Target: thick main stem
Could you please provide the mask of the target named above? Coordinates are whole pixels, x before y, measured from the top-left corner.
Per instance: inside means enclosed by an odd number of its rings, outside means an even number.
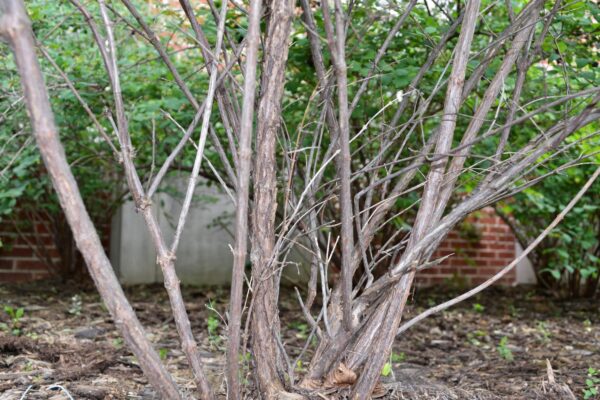
[[[259,102],[257,132],[256,157],[254,176],[254,208],[252,218],[252,273],[253,309],[251,317],[252,349],[256,365],[256,374],[261,392],[269,399],[274,398],[283,390],[282,366],[281,355],[278,347],[279,319],[277,306],[278,280],[276,257],[274,253],[275,233],[275,216],[277,205],[277,189],[275,152],[278,132],[281,124],[281,103],[285,79],[285,69],[288,53],[288,43],[293,13],[293,4],[291,0],[271,1],[261,80],[262,95]]]
[[[474,33],[480,4],[480,0],[472,0],[467,3],[464,20],[455,51],[452,70],[448,83],[442,121],[440,125],[436,147],[436,154],[447,154],[451,147],[461,102],[461,97],[471,45]],[[377,381],[381,369],[389,353],[394,334],[399,325],[415,272],[413,270],[403,276],[385,300],[379,307],[384,310],[385,316],[378,329],[379,333],[374,342],[374,351],[367,359],[362,373],[353,390],[351,397],[355,399],[364,398],[370,394]],[[442,186],[447,158],[441,158],[433,163],[429,172],[422,199],[411,234],[406,252],[410,251],[419,241],[432,223],[430,216],[435,212],[438,194]]]
[[[158,355],[145,335],[144,330],[124,294],[120,286],[85,207],[76,182],[72,174],[60,141],[43,79],[35,53],[35,46],[29,20],[23,4],[17,0],[3,0],[0,4],[0,36],[4,37],[12,46],[17,66],[22,79],[22,84],[34,134],[43,159],[54,186],[78,247],[82,254],[98,290],[125,341],[136,357],[142,369],[153,387],[164,399],[177,399],[181,398],[177,388],[171,377],[162,365]]]

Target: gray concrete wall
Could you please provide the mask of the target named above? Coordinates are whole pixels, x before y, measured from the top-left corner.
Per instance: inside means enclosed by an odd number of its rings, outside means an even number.
[[[533,266],[529,258],[526,257],[518,263],[516,267],[516,284],[534,284],[537,282]],[[516,257],[520,256],[523,252],[523,249],[519,243],[516,241]]]
[[[233,218],[234,208],[232,200],[218,188],[201,183],[196,190],[196,198],[190,211],[177,254],[176,269],[182,283],[194,285],[220,285],[229,283],[231,278],[233,235]],[[156,254],[142,216],[136,213],[132,203],[128,202],[119,211],[113,220],[111,239],[111,258],[121,282],[125,284],[140,284],[162,282],[162,274],[156,263]],[[168,179],[169,193],[162,192],[156,196],[154,212],[169,244],[171,243],[181,206],[183,194],[187,184],[186,175]],[[305,281],[309,275],[307,255],[297,251],[290,256],[291,263],[285,268],[283,282],[291,283]],[[516,283],[535,283],[535,277],[530,261],[525,258],[516,268]],[[523,251],[517,242],[517,256]],[[223,223],[217,223],[220,218]]]
[[[208,187],[203,183],[196,188],[196,197],[190,211],[177,253],[176,269],[182,283],[197,285],[214,285],[230,283],[232,260],[232,253],[229,246],[233,244],[233,236],[229,233],[232,222],[231,216],[234,210],[232,201],[215,186]],[[156,263],[156,254],[142,216],[136,213],[132,202],[127,202],[119,211],[113,220],[111,239],[111,260],[122,283],[127,284],[153,283],[162,281],[162,274]],[[154,210],[161,229],[170,245],[175,229],[187,180],[183,176],[168,179],[169,192],[174,194],[161,193],[156,196]],[[225,226],[220,226],[214,222],[219,217],[225,218]]]

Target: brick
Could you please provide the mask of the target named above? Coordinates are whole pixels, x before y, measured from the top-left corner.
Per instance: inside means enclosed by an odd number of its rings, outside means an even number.
[[[457,231],[452,231],[447,235],[447,239],[459,239],[460,237]]]
[[[507,250],[514,249],[514,243],[508,244],[508,245],[504,243],[494,241],[493,243],[486,244],[486,247],[490,249],[497,250]]]
[[[43,261],[37,259],[33,260],[20,260],[15,260],[16,266],[15,264],[15,269],[19,271],[46,271],[48,268]]]
[[[457,269],[458,268],[444,267],[443,268],[439,268],[438,270],[440,274],[447,274],[451,275],[458,272]]]
[[[15,245],[24,245],[28,246],[30,244],[36,245],[39,243],[49,246],[54,246],[54,241],[52,236],[45,234],[36,236],[29,233],[26,238],[19,236],[15,241]]]
[[[500,268],[482,267],[484,268],[478,268],[476,271],[477,276],[484,277],[490,277],[494,275],[499,272],[502,269]]]
[[[515,258],[515,252],[500,252],[496,253],[496,258],[499,259],[509,259],[511,260]]]
[[[32,249],[28,247],[14,247],[0,252],[0,254],[4,257],[11,257],[15,258],[20,257],[30,258],[35,257],[35,253],[34,253],[33,249]]]
[[[496,218],[495,218],[491,216],[485,216],[478,219],[477,220],[478,223],[484,225],[492,225],[496,223]]]
[[[0,282],[9,283],[13,283],[30,281],[34,278],[34,274],[29,273],[25,272],[24,273],[20,272],[0,272]]]
[[[441,258],[439,257],[444,257],[449,255],[455,253],[455,251],[443,249],[444,250],[438,250],[436,257]]]
[[[48,234],[50,233],[49,228],[50,227],[43,223],[37,223],[35,227],[35,232],[38,233],[43,233]]]
[[[474,286],[480,285],[481,284],[488,280],[488,278],[476,277],[471,277],[470,280],[471,284]]]
[[[448,260],[449,262],[448,264],[451,266],[462,266],[466,265],[466,263],[464,259],[455,257],[456,258],[451,258]],[[444,262],[442,265],[445,264]]]
[[[479,251],[476,253],[476,257],[477,259],[481,259],[494,258],[495,256],[497,254],[491,251],[485,251],[481,250],[483,251]]]
[[[459,250],[461,251],[457,251],[457,255],[461,256],[463,258],[474,258],[477,256],[478,252],[477,250],[468,248],[463,248]]]
[[[14,266],[14,261],[11,259],[0,259],[0,270],[12,270]]]
[[[422,287],[426,287],[431,285],[429,278],[425,277],[417,277],[416,280],[416,285]]]

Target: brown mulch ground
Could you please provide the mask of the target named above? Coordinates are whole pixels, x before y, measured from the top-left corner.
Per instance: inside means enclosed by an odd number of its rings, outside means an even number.
[[[532,288],[491,289],[478,298],[433,317],[410,330],[396,342],[391,360],[392,371],[382,378],[390,399],[446,398],[451,399],[524,399],[568,398],[564,393],[556,394],[567,385],[577,398],[583,398],[588,367],[600,369],[600,312],[597,300],[558,301]],[[24,308],[24,315],[15,326],[4,310],[0,312],[0,335],[0,400],[20,399],[27,389],[26,399],[69,399],[58,386],[62,387],[76,399],[152,399],[156,397],[138,367],[135,359],[125,348],[97,294],[90,288],[39,282],[35,284],[0,287],[0,307]],[[194,385],[184,356],[180,349],[164,291],[160,286],[128,288],[127,292],[140,319],[178,385],[194,398]],[[202,350],[202,358],[214,386],[221,395],[225,394],[222,332],[224,325],[220,316],[225,315],[227,292],[219,289],[184,288],[184,293],[193,328]],[[282,300],[282,321],[285,345],[293,362],[304,346],[309,330],[290,291]],[[453,296],[438,289],[417,289],[408,317]],[[296,374],[301,375],[311,350],[310,345],[302,361],[296,364]],[[547,359],[551,364],[556,385],[548,384]]]

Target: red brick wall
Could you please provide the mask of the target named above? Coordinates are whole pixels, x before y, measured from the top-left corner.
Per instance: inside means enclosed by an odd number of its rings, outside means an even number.
[[[473,214],[457,229],[451,232],[442,243],[432,258],[434,259],[448,255],[452,255],[439,265],[420,272],[417,278],[417,284],[425,286],[448,282],[473,286],[483,282],[495,274],[516,258],[516,240],[509,227],[495,214],[491,208],[487,208]],[[499,284],[510,285],[516,283],[516,273],[514,269],[500,280]]]
[[[439,265],[420,272],[417,277],[417,284],[425,286],[443,283],[455,283],[470,286],[481,283],[496,273],[516,257],[515,238],[507,225],[488,208],[471,215],[460,228],[450,233],[435,253],[433,259],[453,254]],[[60,267],[61,259],[46,225],[39,222],[35,225],[35,232],[30,224],[28,231],[21,228],[21,236],[10,223],[3,223],[0,227],[0,238],[5,245],[0,250],[0,282],[8,282],[29,281],[49,277],[48,266],[35,254],[43,254],[43,246],[54,262]],[[102,240],[106,249],[109,245],[110,227],[105,225],[102,229]],[[514,270],[501,280],[500,284],[510,285],[515,283],[516,275]],[[40,247],[35,243],[46,244]]]
[[[61,261],[59,253],[54,245],[53,239],[48,229],[43,223],[29,224],[24,224],[17,230],[15,226],[9,221],[3,221],[0,227],[0,240],[2,240],[3,246],[0,250],[0,282],[18,282],[29,281],[46,278],[51,274],[48,267],[42,260],[45,254],[54,262],[59,266]]]
[[[57,275],[65,271],[65,266],[62,260],[51,231],[51,226],[49,222],[38,221],[34,223],[22,218],[18,230],[11,221],[0,222],[0,239],[4,245],[0,249],[0,283],[33,281],[50,277],[53,273]],[[103,223],[100,227],[102,243],[108,253],[110,238],[110,225]],[[80,273],[84,272],[85,267],[82,263],[81,256],[77,255],[77,270],[72,272],[73,277]]]

